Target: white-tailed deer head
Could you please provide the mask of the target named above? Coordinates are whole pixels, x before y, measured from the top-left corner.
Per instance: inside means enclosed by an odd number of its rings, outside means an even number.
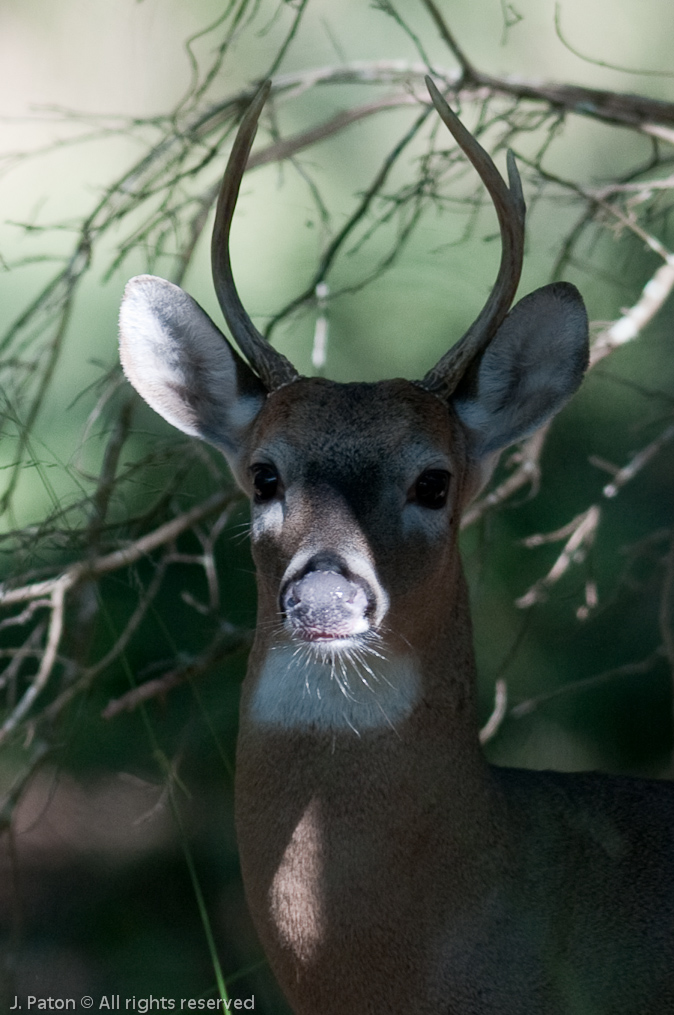
[[[245,363],[199,306],[177,286],[147,275],[129,281],[121,311],[121,356],[126,375],[147,402],[175,426],[220,448],[252,504],[252,539],[259,589],[258,625],[242,699],[237,778],[237,825],[247,896],[258,931],[276,974],[297,1013],[467,1013],[656,1012],[652,1004],[674,996],[674,964],[666,948],[645,946],[639,923],[638,890],[619,865],[631,847],[628,791],[615,783],[490,769],[480,756],[474,698],[475,677],[469,608],[456,542],[460,514],[488,477],[500,450],[531,433],[560,409],[580,384],[588,357],[587,316],[577,289],[565,282],[544,286],[511,307],[522,265],[525,208],[514,158],[508,157],[509,186],[429,81],[435,108],[482,178],[496,207],[502,238],[502,263],[489,301],[469,330],[420,381],[341,384],[302,376],[260,336],[241,304],[232,277],[227,240],[240,184],[269,85],[261,89],[242,121],[223,181],[211,249],[215,286],[228,327],[249,363]],[[602,948],[638,943],[610,975],[587,955],[600,938]],[[605,920],[597,910],[597,884],[604,898],[613,877],[620,883]],[[669,830],[667,928],[671,942],[674,872]],[[672,820],[672,793],[648,790]],[[661,847],[665,833],[661,821],[654,834]]]

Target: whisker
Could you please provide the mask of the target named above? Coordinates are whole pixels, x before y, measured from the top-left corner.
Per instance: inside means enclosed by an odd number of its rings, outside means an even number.
[[[400,734],[398,729],[390,719],[388,715],[380,701],[376,700],[376,704],[389,727],[398,737],[400,740]]]
[[[380,679],[382,679],[391,686],[390,681],[388,681],[385,675],[376,674],[371,667],[367,662],[365,658],[358,660],[362,666],[371,677],[376,682]],[[364,682],[367,684],[367,681]]]
[[[354,726],[349,717],[347,713],[343,713],[345,719],[348,725],[352,730],[356,736],[360,739],[361,735],[358,729]]]

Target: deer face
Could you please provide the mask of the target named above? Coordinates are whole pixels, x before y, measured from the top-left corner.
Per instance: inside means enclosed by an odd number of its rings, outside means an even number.
[[[246,440],[246,486],[252,501],[252,545],[265,612],[276,609],[286,635],[329,652],[365,641],[393,620],[397,631],[405,630],[404,603],[423,582],[433,587],[452,549],[464,478],[466,441],[461,426],[438,398],[405,381],[342,385],[319,379],[303,379],[280,389],[267,399]]]

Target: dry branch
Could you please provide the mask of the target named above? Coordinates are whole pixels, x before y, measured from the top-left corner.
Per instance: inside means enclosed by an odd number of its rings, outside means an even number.
[[[49,606],[50,614],[45,645],[37,674],[33,677],[23,695],[0,728],[0,744],[13,732],[28,713],[39,695],[45,688],[53,671],[63,632],[67,595],[83,583],[131,566],[160,548],[172,543],[184,532],[193,528],[210,515],[221,512],[211,537],[203,537],[208,548],[201,561],[206,570],[213,596],[213,546],[227,519],[229,509],[239,498],[238,494],[229,490],[214,494],[201,503],[122,548],[111,553],[78,561],[53,578],[11,589],[0,588],[0,607],[28,603],[28,607],[13,619],[25,617],[32,603]],[[96,676],[106,668],[126,647],[159,589],[166,564],[158,570],[126,627],[111,650],[95,665],[86,669],[75,683],[64,691],[50,706],[47,714],[53,719],[73,697],[88,687]]]

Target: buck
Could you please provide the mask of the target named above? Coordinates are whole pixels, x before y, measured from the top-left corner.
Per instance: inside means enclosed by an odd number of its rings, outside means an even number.
[[[223,452],[237,481],[253,502],[251,534],[259,597],[257,630],[242,694],[236,785],[236,821],[245,889],[252,917],[274,972],[297,1015],[394,1015],[653,1015],[674,1012],[674,789],[670,783],[591,774],[571,775],[490,767],[479,750],[470,608],[457,545],[460,514],[487,480],[502,449],[534,431],[560,409],[580,384],[588,359],[588,322],[580,294],[568,283],[547,284],[511,307],[522,266],[525,206],[514,158],[508,156],[508,185],[429,80],[434,107],[485,183],[501,224],[502,254],[497,281],[476,322],[420,382],[338,383],[303,376],[261,337],[239,301],[230,265],[229,232],[239,188],[269,85],[262,88],[242,120],[220,191],[212,247],[214,283],[225,319],[247,364],[190,296],[163,279],[140,275],[127,285],[121,312],[121,357],[126,375],[149,405],[180,430],[208,441]]]

